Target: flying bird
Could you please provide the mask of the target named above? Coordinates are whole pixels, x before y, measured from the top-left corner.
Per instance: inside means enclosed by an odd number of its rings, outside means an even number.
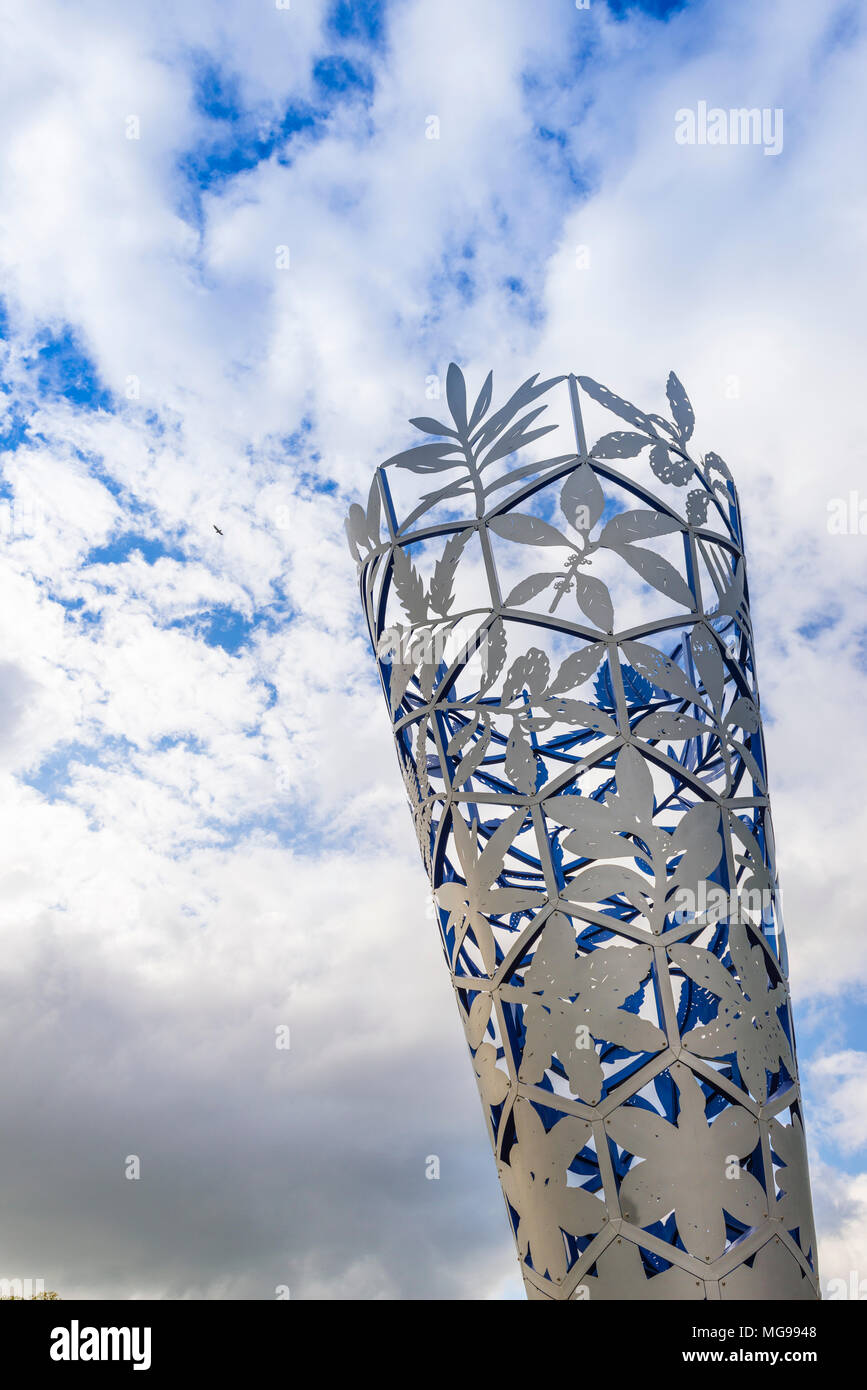
[[[218,534],[222,536],[223,534],[222,530],[214,524],[213,523],[214,529]]]

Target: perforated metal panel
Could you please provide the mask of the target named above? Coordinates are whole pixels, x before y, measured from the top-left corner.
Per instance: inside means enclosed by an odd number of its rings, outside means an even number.
[[[529,1297],[558,1299],[811,1299],[817,1296],[815,1247],[738,500],[729,469],[715,453],[692,454],[693,410],[677,377],[667,380],[670,420],[638,409],[587,377],[532,378],[496,407],[491,375],[471,405],[461,371],[453,364],[447,378],[448,419],[412,421],[428,438],[378,467],[366,507],[353,505],[346,525],[400,762]],[[592,412],[603,432],[588,450],[584,422]]]

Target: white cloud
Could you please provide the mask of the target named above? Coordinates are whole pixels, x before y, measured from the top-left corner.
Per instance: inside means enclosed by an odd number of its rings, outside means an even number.
[[[845,1154],[867,1148],[867,1073],[865,1069],[867,1054],[851,1049],[843,1051],[819,1057],[809,1064],[808,1071],[812,1087],[824,1094],[824,1103],[820,1118],[820,1132],[829,1136]]]

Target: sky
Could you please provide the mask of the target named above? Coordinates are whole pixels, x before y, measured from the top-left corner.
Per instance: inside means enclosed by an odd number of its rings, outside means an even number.
[[[132,5],[9,0],[0,7],[0,821],[0,1113],[4,1138],[0,1277],[41,1279],[65,1298],[515,1299],[524,1294],[367,641],[342,519],[380,461],[412,442],[407,417],[426,413],[451,361],[506,393],[533,372],[587,374],[649,410],[662,408],[668,371],[677,371],[697,411],[696,441],[726,458],[741,492],[823,1280],[867,1278],[867,950],[860,871],[867,825],[861,779],[867,760],[867,460],[862,423],[867,220],[865,14],[858,4],[569,0],[209,1]],[[754,144],[680,142],[678,113],[747,107],[767,112],[778,139]]]

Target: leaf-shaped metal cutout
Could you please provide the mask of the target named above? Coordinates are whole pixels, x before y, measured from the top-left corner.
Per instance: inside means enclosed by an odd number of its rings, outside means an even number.
[[[490,1043],[483,1043],[478,1049],[474,1058],[474,1067],[484,1103],[492,1107],[501,1105],[510,1091],[511,1083],[509,1076],[497,1063],[496,1049]]]
[[[608,865],[602,865],[584,870],[567,883],[561,895],[572,902],[585,903],[597,900],[601,902],[622,895],[641,913],[646,913],[650,904],[650,884],[635,871]]]
[[[654,794],[653,779],[647,762],[635,746],[629,745],[620,750],[615,765],[615,777],[618,800],[618,811],[625,829],[635,821],[649,824],[652,818],[654,805]]]
[[[644,581],[661,592],[667,597],[689,609],[694,608],[694,599],[689,587],[673,565],[661,556],[637,546],[628,545],[616,547],[616,551],[641,577]]]
[[[537,768],[531,745],[520,724],[520,720],[516,717],[513,721],[512,731],[507,744],[504,765],[504,771],[518,791],[528,795],[535,791]]]
[[[519,582],[509,593],[504,600],[505,607],[520,606],[528,602],[549,587],[556,580],[562,578],[562,574],[558,572],[543,572],[531,576]]]
[[[651,441],[647,436],[625,431],[614,431],[603,436],[596,441],[591,452],[592,457],[600,459],[635,458],[647,444]]]
[[[656,649],[645,644],[634,641],[624,641],[621,645],[624,654],[631,665],[638,673],[646,677],[655,685],[681,698],[701,706],[702,702],[699,692],[675,663]]]
[[[520,1097],[514,1108],[516,1139],[509,1152],[508,1161],[499,1164],[500,1178],[510,1203],[518,1215],[516,1239],[522,1258],[528,1260],[539,1274],[558,1281],[564,1278],[568,1268],[563,1233],[582,1235],[598,1231],[605,1220],[606,1212],[603,1202],[580,1187],[567,1186],[566,1171],[576,1155],[584,1148],[591,1134],[590,1125],[573,1117],[562,1118],[547,1133],[533,1105]]]
[[[708,626],[703,625],[695,627],[690,637],[690,647],[695,665],[701,677],[705,690],[710,697],[716,711],[720,711],[722,704],[725,675],[725,669],[716,638]]]
[[[486,378],[478,396],[468,423],[468,433],[471,434],[484,417],[491,404],[493,388],[493,374],[491,370]]]
[[[503,703],[508,704],[525,688],[534,696],[540,696],[546,687],[550,676],[550,666],[547,654],[539,648],[530,648],[527,652],[515,659],[505,679],[503,691]]]
[[[605,655],[606,648],[602,642],[596,642],[570,653],[559,666],[555,679],[548,686],[548,695],[564,693],[585,683],[596,671]]]
[[[502,671],[507,657],[507,640],[505,626],[500,618],[495,618],[486,633],[482,650],[484,663],[480,688],[480,693],[483,694],[492,687]]]
[[[483,450],[506,428],[517,413],[561,381],[562,377],[554,378],[538,383],[537,378],[538,374],[534,374],[518,388],[505,405],[488,418],[472,437],[471,442],[478,452]]]
[[[374,476],[369,492],[366,516],[366,523],[367,533],[372,545],[377,547],[380,543],[381,501],[378,472]]]
[[[526,979],[526,989],[542,993],[528,1003],[524,1015],[526,1038],[518,1079],[534,1085],[540,1083],[556,1055],[565,1070],[572,1094],[593,1105],[601,1098],[605,1075],[593,1041],[602,1040],[634,1053],[658,1051],[665,1046],[665,1035],[654,1024],[621,1007],[651,971],[652,955],[648,946],[613,947],[576,958],[574,936],[565,915],[556,912],[545,926]]]
[[[650,465],[654,474],[661,482],[678,486],[684,486],[690,479],[694,472],[694,466],[689,460],[681,457],[676,450],[671,449],[664,444],[655,444],[650,452]]]
[[[497,443],[492,446],[479,465],[480,471],[499,459],[513,453],[533,440],[556,428],[554,425],[538,427],[535,431],[529,429],[530,424],[547,408],[543,405],[530,412],[501,435]]]
[[[707,520],[708,508],[711,496],[705,489],[694,489],[687,494],[686,503],[687,520],[690,526],[703,526]]]
[[[447,373],[446,388],[447,401],[455,424],[458,436],[463,439],[468,433],[467,427],[466,384],[461,369],[454,363],[450,363]]]
[[[586,533],[592,529],[601,516],[605,506],[605,495],[595,474],[589,464],[582,464],[571,473],[561,491],[560,498],[561,509],[569,522],[576,529]]]
[[[739,727],[750,733],[757,732],[760,722],[758,712],[752,700],[745,697],[741,697],[733,702],[726,716],[725,722],[727,726]]]
[[[367,550],[369,542],[366,514],[360,504],[354,502],[350,508],[346,523],[350,544],[354,543]]]
[[[482,765],[490,747],[492,733],[489,716],[484,713],[481,717],[481,730],[476,741],[463,756],[452,777],[452,785],[455,790],[460,790]]]
[[[559,696],[548,696],[542,702],[541,707],[555,719],[613,736],[617,734],[617,725],[611,717],[586,701],[570,699]]]
[[[588,858],[601,859],[633,857],[635,852],[633,843],[621,833],[621,822],[610,808],[587,797],[567,796],[548,798],[544,804],[545,813],[556,822],[571,828],[574,833],[564,838],[564,846],[572,853]]]
[[[614,611],[609,589],[602,581],[579,569],[575,574],[573,580],[578,605],[594,625],[604,631],[609,632],[613,629],[614,619]]]
[[[481,1045],[487,1034],[492,1011],[493,995],[488,991],[483,991],[476,994],[466,1020],[467,1039],[470,1047],[475,1050]]]
[[[785,1229],[797,1232],[798,1243],[807,1257],[815,1248],[815,1235],[807,1166],[806,1142],[799,1116],[793,1113],[791,1125],[786,1125],[775,1119],[770,1121],[770,1138],[772,1150],[785,1166],[777,1169],[775,1175],[776,1185],[782,1195],[772,1208],[772,1215],[782,1221]]]
[[[666,738],[679,741],[709,733],[708,725],[690,716],[659,711],[648,716],[639,722],[635,729],[635,734],[643,738]]]
[[[458,757],[462,750],[478,730],[482,713],[478,711],[473,714],[471,719],[463,725],[451,738],[446,748],[446,754],[450,757]]]
[[[442,556],[436,563],[430,586],[429,597],[430,604],[434,611],[445,617],[453,601],[453,587],[457,565],[466,544],[472,534],[472,530],[466,530],[448,538]]]
[[[692,435],[695,422],[693,409],[682,384],[672,371],[667,382],[667,394],[673,418],[678,428],[681,439],[684,443],[688,441]]]
[[[646,510],[633,510],[620,513],[611,519],[604,528],[599,538],[599,544],[606,547],[617,548],[633,542],[676,532],[680,530],[680,524],[676,519],[659,512]]]
[[[646,1160],[629,1168],[619,1190],[624,1217],[634,1225],[644,1227],[674,1209],[678,1233],[691,1256],[712,1261],[724,1252],[726,1241],[725,1211],[751,1224],[767,1211],[767,1196],[752,1174],[739,1166],[737,1179],[727,1179],[733,1163],[748,1156],[760,1142],[756,1119],[742,1107],[732,1106],[708,1125],[705,1109],[706,1099],[698,1083],[686,1067],[678,1064],[672,1071],[676,1074],[680,1103],[676,1125],[635,1105],[623,1107],[606,1120],[607,1133],[628,1151]]]
[[[409,419],[409,423],[422,432],[434,436],[458,438],[457,433],[447,425],[431,417],[417,417]]]
[[[569,542],[563,534],[549,523],[533,516],[517,513],[506,513],[488,520],[488,527],[498,535],[506,539],[523,544],[551,546],[568,546]]]
[[[396,546],[393,551],[393,579],[395,590],[403,608],[412,623],[424,623],[428,616],[424,585],[410,558],[401,547]]]
[[[417,473],[435,473],[461,466],[463,460],[447,458],[458,446],[440,443],[436,444],[419,445],[395,455],[385,461],[382,467],[394,467]]]
[[[648,429],[648,416],[633,405],[587,376],[581,376],[577,379],[582,388],[601,405],[640,429]]]
[[[730,471],[724,461],[715,452],[708,452],[704,458],[704,464],[706,468],[720,473],[729,482],[733,481]]]

